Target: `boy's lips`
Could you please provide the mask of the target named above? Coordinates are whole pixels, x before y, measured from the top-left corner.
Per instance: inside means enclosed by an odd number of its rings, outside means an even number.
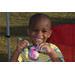
[[[38,38],[34,38],[37,40],[41,40],[43,39]]]
[[[37,42],[40,42],[44,40],[40,38],[35,38],[36,43]]]

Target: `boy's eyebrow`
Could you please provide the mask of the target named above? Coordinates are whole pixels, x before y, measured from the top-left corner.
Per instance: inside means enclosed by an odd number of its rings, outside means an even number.
[[[45,30],[49,30],[47,29],[42,29]]]
[[[37,27],[33,27],[31,28],[35,28]]]
[[[44,30],[48,30],[50,28],[44,28]]]

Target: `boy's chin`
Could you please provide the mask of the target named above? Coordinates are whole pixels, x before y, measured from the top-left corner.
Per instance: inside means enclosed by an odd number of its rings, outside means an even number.
[[[36,46],[39,44],[43,43],[47,43],[45,42],[34,42],[33,45]]]
[[[34,46],[37,46],[39,44],[34,44]]]
[[[36,43],[32,45],[36,46],[41,43]]]
[[[37,46],[38,44],[45,43],[47,42],[42,42],[38,43],[39,42],[35,43],[32,45]]]

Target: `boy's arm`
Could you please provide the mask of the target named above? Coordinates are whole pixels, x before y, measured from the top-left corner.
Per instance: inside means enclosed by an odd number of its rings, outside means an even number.
[[[51,58],[53,62],[62,62],[62,61],[54,50],[51,50],[51,52],[47,54],[51,57]]]
[[[17,62],[18,60],[19,55],[22,51],[28,44],[28,41],[24,40],[20,40],[17,45],[17,47],[13,55],[10,60],[10,62]]]
[[[17,50],[16,49],[13,55],[9,61],[10,62],[17,62],[18,60],[18,59],[20,52]]]
[[[42,43],[39,45],[39,49],[40,51],[44,49],[45,47],[46,51],[44,53],[48,54],[54,63],[55,62],[61,62],[63,61],[59,58],[62,56],[61,52],[57,50],[55,52],[52,46],[51,48],[48,44],[44,43]],[[57,48],[56,46],[55,49]]]

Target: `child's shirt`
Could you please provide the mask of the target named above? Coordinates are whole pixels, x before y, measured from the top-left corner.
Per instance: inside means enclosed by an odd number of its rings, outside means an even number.
[[[52,60],[49,55],[48,55],[44,53],[39,53],[39,58],[35,60],[36,59],[32,59],[28,56],[29,50],[29,48],[27,46],[20,54],[18,58],[18,61],[21,62],[52,62]],[[64,61],[64,60],[63,56],[61,52],[57,46],[51,43],[47,43],[57,54],[62,61]],[[31,44],[31,46],[32,46],[32,45]]]

